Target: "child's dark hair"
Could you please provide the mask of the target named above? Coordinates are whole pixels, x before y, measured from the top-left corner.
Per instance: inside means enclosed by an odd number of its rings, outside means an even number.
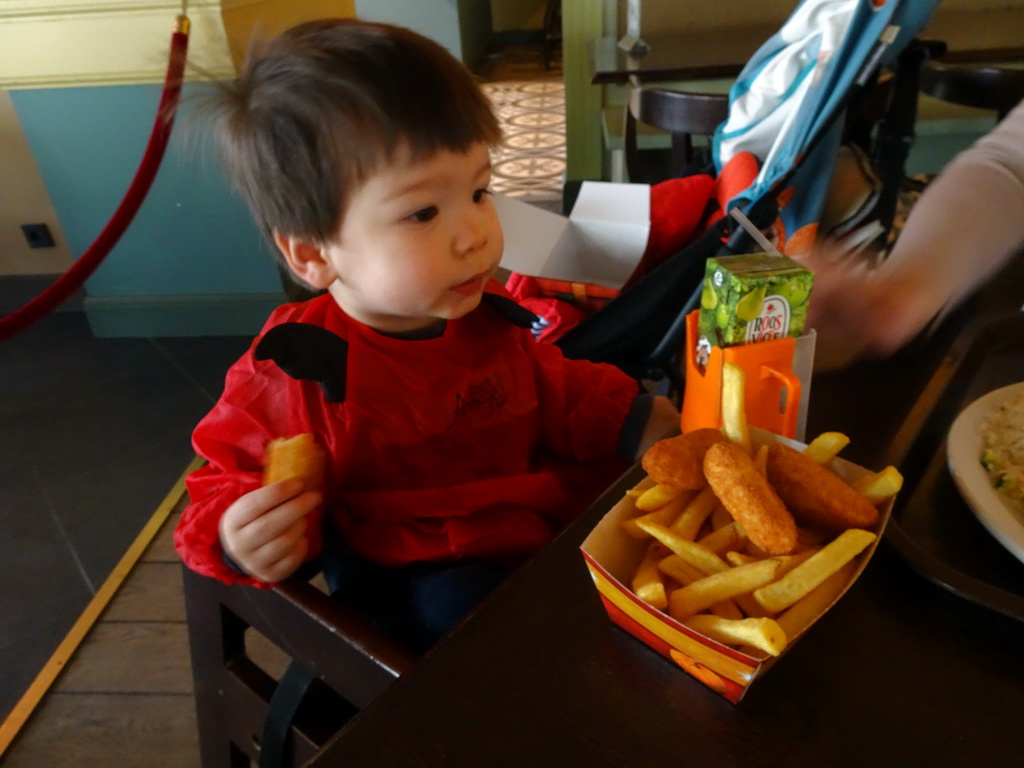
[[[495,146],[502,134],[489,102],[469,71],[442,46],[408,29],[344,18],[304,23],[254,46],[238,80],[222,89],[214,109],[222,153],[230,177],[265,233],[300,237],[322,244],[336,234],[353,188],[405,145],[416,160],[442,150],[463,152],[479,141]]]

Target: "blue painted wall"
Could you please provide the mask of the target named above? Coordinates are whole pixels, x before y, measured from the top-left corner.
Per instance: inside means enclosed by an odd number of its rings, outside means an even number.
[[[86,309],[97,335],[192,335],[257,332],[268,310],[282,300],[281,281],[269,250],[241,202],[227,186],[220,173],[212,150],[201,151],[202,143],[184,118],[179,120],[155,182],[129,229],[86,285]],[[159,85],[132,85],[11,91],[12,101],[73,253],[81,255],[104,227],[129,187],[149,139],[161,90]]]
[[[361,19],[396,24],[405,26],[442,44],[456,57],[472,68],[482,59],[491,36],[491,15],[490,0],[391,0],[355,0],[356,16]]]
[[[180,117],[157,179],[130,227],[86,285],[85,309],[96,336],[139,336],[255,334],[270,310],[284,299],[281,278],[269,249],[242,203],[229,188],[218,168],[215,150],[199,141],[187,120],[190,86],[186,86],[184,120]],[[109,220],[133,179],[149,137],[161,92],[160,84],[16,90],[10,93],[14,107],[73,254],[83,254]],[[364,0],[356,3],[359,17],[406,25],[440,42],[464,62],[480,54],[489,37],[489,0]]]
[[[402,25],[431,38],[447,48],[457,58],[462,58],[462,47],[459,31],[458,9],[456,0],[417,0],[413,3],[406,0],[355,0],[356,17],[366,20]]]

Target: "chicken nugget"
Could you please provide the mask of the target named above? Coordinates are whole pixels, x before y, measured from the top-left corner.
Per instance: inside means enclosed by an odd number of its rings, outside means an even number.
[[[263,483],[266,485],[286,479],[297,478],[302,480],[304,490],[318,489],[322,487],[325,464],[325,455],[310,434],[300,434],[290,438],[276,438],[267,444]]]
[[[759,471],[751,458],[741,446],[730,442],[722,442],[710,446],[704,458],[704,471],[710,486],[725,508],[743,528],[749,540],[770,555],[791,554],[801,544],[795,520],[763,474]]]
[[[780,444],[769,447],[766,476],[793,515],[801,524],[831,532],[840,532],[849,528],[872,529],[879,522],[879,512],[871,502],[832,471],[798,451]]]
[[[658,483],[668,485],[685,490],[693,490],[703,488],[707,483],[703,469],[704,456],[710,446],[718,442],[724,442],[726,438],[720,430],[712,428],[701,428],[659,441],[646,451],[642,458],[642,465],[647,474]]]

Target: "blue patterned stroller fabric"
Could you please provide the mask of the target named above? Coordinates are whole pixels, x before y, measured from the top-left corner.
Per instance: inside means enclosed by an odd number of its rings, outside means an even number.
[[[903,164],[916,117],[917,75],[922,53],[932,47],[915,39],[938,5],[937,0],[802,0],[777,33],[764,43],[743,69],[730,92],[730,113],[712,141],[717,202],[724,203],[702,233],[555,341],[567,357],[612,363],[636,377],[669,383],[668,392],[682,392],[680,361],[687,315],[699,306],[706,261],[711,256],[756,252],[772,248],[794,257],[809,252],[819,236],[841,237],[845,246],[875,244],[869,238],[884,239],[891,228],[890,199],[903,180]],[[883,117],[862,110],[863,98],[883,90],[874,88],[883,70],[891,87]],[[871,127],[869,141],[863,138],[865,124]]]
[[[890,64],[925,25],[939,3],[935,0],[803,0],[776,34],[763,44],[747,63],[730,92],[730,115],[717,131],[713,141],[713,157],[718,174],[738,154],[749,151],[759,162],[759,173],[747,190],[731,200],[727,208],[738,206],[745,212],[760,199],[773,198],[780,208],[774,234],[776,248],[785,253],[798,253],[814,241],[837,161],[846,169],[866,169],[863,160],[840,152],[843,116],[851,89],[865,84],[881,67]],[[870,206],[872,197],[864,194],[856,206]]]

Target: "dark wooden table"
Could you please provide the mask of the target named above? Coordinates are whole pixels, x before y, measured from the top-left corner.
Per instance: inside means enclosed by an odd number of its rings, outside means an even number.
[[[737,25],[697,32],[683,31],[670,34],[644,34],[643,38],[651,46],[645,55],[635,57],[618,48],[616,38],[602,37],[592,43],[590,54],[592,84],[626,83],[631,75],[645,82],[734,77],[762,44],[778,31],[781,21],[777,24]],[[1024,61],[1024,7],[944,11],[941,6],[920,36],[945,41],[949,49],[942,60],[949,63]]]
[[[309,765],[319,768],[339,766],[410,767],[585,766],[822,767],[1019,765],[1024,763],[1024,624],[950,593],[913,571],[891,547],[883,544],[859,581],[734,707],[614,625],[606,617],[577,548],[607,507],[640,476],[635,467],[589,512],[489,598],[478,611],[342,731]],[[1020,305],[1024,272],[1015,264],[1012,283],[998,280],[982,300],[954,315],[934,337],[892,360],[814,377],[808,434],[837,428],[853,438],[845,457],[878,468],[900,441],[901,424],[936,368],[947,363],[951,341],[980,311],[1002,311]]]

